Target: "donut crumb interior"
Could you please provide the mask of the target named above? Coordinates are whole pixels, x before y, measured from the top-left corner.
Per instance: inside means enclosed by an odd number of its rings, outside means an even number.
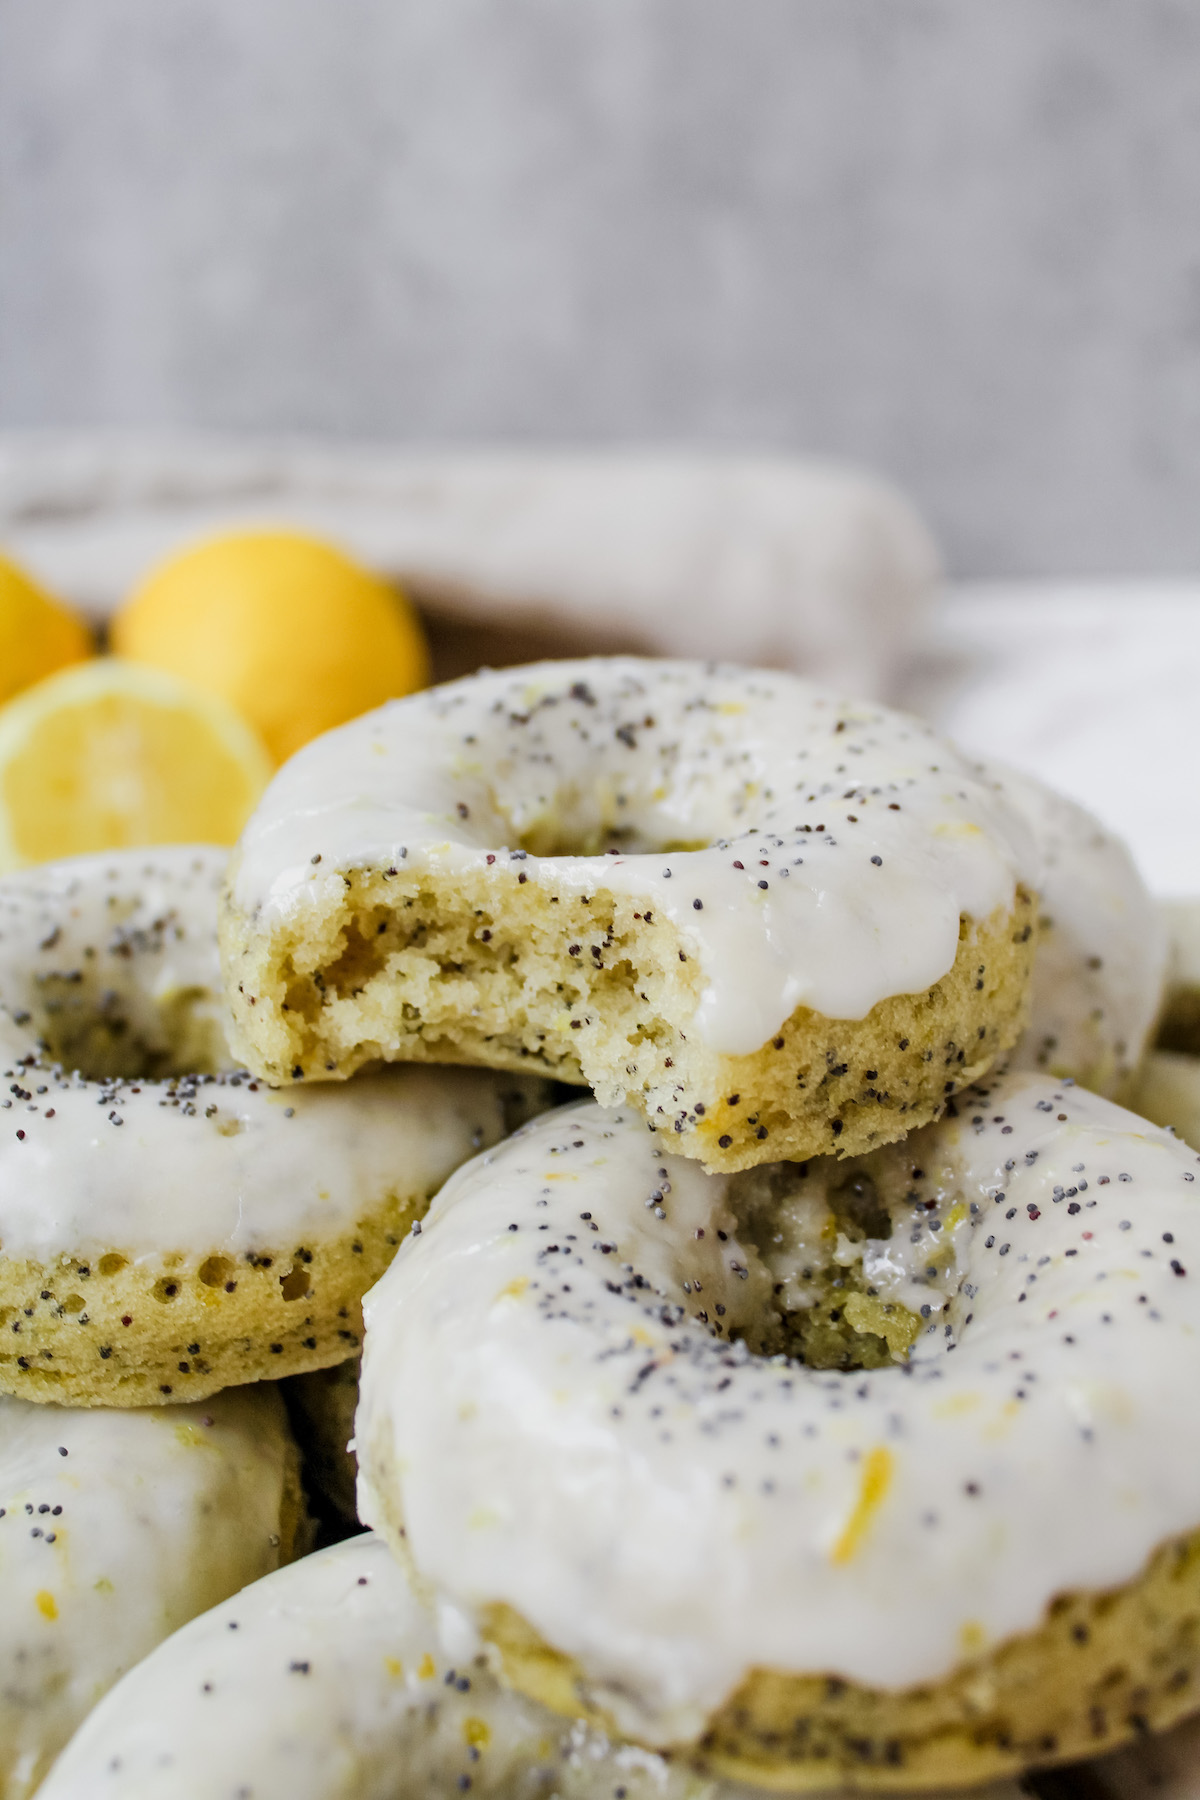
[[[558,893],[509,865],[443,882],[390,868],[349,870],[338,880],[336,900],[313,901],[285,923],[261,933],[226,900],[221,931],[236,1050],[256,1073],[272,1081],[345,1079],[366,1062],[401,1060],[471,1063],[542,1072],[591,1087],[602,1104],[632,1103],[683,1152],[715,1169],[736,1170],[768,1159],[865,1151],[937,1116],[951,1095],[986,1071],[1024,1028],[1035,936],[1032,895],[1018,888],[1013,906],[982,922],[963,919],[955,965],[926,993],[887,998],[860,1020],[833,1020],[800,1006],[767,1044],[748,1056],[725,1056],[706,1046],[691,1027],[704,985],[693,943],[668,920],[643,913],[632,898],[598,887],[589,895]]]

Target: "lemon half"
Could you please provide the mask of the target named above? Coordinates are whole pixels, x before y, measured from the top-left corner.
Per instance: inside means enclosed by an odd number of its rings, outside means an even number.
[[[56,858],[121,847],[184,842],[233,843],[271,775],[271,760],[252,728],[225,702],[190,683],[150,668],[106,656],[69,668],[34,685],[0,710],[0,869],[11,869]]]

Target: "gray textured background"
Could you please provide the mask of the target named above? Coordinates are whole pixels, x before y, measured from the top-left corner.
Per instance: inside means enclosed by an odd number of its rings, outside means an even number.
[[[0,422],[184,425],[438,441],[661,441],[806,448],[864,459],[901,480],[927,512],[961,574],[1200,569],[1200,0],[0,0]]]

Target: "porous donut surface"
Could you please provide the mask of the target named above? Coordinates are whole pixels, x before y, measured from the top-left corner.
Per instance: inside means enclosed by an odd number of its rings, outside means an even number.
[[[839,701],[795,676],[620,657],[546,664],[482,674],[393,703],[307,746],[277,776],[240,841],[222,926],[223,961],[240,1056],[271,1080],[344,1078],[365,1060],[441,1060],[536,1068],[591,1085],[601,1102],[634,1104],[684,1152],[720,1169],[747,1166],[772,1156],[864,1149],[922,1123],[1014,1041],[1025,1016],[1037,860],[1025,822],[992,781],[922,723],[879,707]]]
[[[717,1769],[781,1788],[846,1781],[883,1788],[987,1779],[1034,1762],[1087,1754],[1194,1709],[1200,1696],[1200,1462],[1180,1432],[1200,1380],[1200,1158],[1167,1134],[1082,1089],[1015,1073],[962,1095],[943,1121],[850,1165],[828,1158],[718,1179],[661,1152],[631,1113],[582,1105],[551,1114],[456,1174],[366,1304],[366,1348],[357,1426],[361,1517],[405,1547],[420,1576],[500,1647],[510,1679],[550,1703],[598,1716],[651,1746],[690,1744]]]
[[[291,1557],[302,1516],[295,1455],[277,1393],[260,1389],[220,1395],[203,1406],[104,1413],[39,1406],[0,1396],[0,1800],[25,1800],[96,1700],[172,1632],[243,1586],[269,1573]]]
[[[190,847],[82,858],[0,881],[0,1390],[64,1404],[130,1406],[201,1398],[223,1387],[338,1362],[357,1350],[361,1334],[359,1301],[452,1168],[503,1133],[503,1080],[485,1071],[392,1070],[363,1075],[353,1086],[279,1094],[230,1063],[224,1039],[215,944],[215,900],[226,852]],[[75,1058],[94,1057],[100,1078],[79,1071]],[[197,1069],[172,1060],[195,1055]]]

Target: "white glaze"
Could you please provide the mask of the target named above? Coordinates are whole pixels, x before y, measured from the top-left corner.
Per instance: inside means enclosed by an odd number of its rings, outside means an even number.
[[[1161,1003],[1166,953],[1166,931],[1161,910],[1148,891],[1126,846],[1081,806],[1017,771],[995,770],[1001,788],[1026,817],[1038,847],[1042,868],[1039,936],[1033,974],[1030,1024],[1009,1059],[1009,1067],[1041,1070],[1058,1077],[1070,1075],[1099,1093],[1120,1094],[1142,1055]]]
[[[504,1133],[500,1083],[486,1071],[394,1069],[358,1077],[352,1085],[278,1093],[238,1071],[165,1080],[89,1080],[47,1063],[39,1040],[48,996],[82,996],[81,1019],[111,991],[133,1037],[166,1047],[185,1007],[184,1029],[194,1044],[210,1031],[219,1062],[226,1062],[215,938],[216,899],[226,852],[190,848],[116,853],[46,866],[0,883],[0,1255],[46,1262],[60,1256],[119,1252],[132,1261],[170,1254],[265,1251],[300,1236],[312,1243],[337,1239],[395,1194],[425,1197],[465,1158]]]
[[[60,1761],[44,1791],[50,1797],[119,1795],[122,1800],[226,1800],[239,1793],[303,1800],[391,1800],[400,1793],[450,1793],[463,1775],[475,1796],[546,1792],[609,1800],[615,1783],[638,1798],[732,1793],[726,1784],[699,1781],[646,1752],[623,1750],[502,1688],[484,1665],[448,1663],[433,1622],[381,1540],[364,1534],[263,1580],[181,1631],[131,1675],[89,1719]]]
[[[715,1336],[750,1324],[771,1277],[734,1229],[730,1181],[661,1154],[631,1114],[582,1105],[549,1115],[455,1175],[366,1303],[366,1350],[357,1427],[361,1517],[381,1529],[402,1519],[418,1573],[469,1620],[491,1601],[506,1601],[580,1666],[623,1729],[655,1745],[691,1740],[751,1666],[826,1672],[890,1690],[946,1676],[971,1654],[1036,1627],[1055,1593],[1130,1582],[1160,1541],[1200,1526],[1200,1454],[1179,1435],[1200,1375],[1200,1158],[1168,1135],[1082,1089],[1018,1073],[957,1098],[948,1117],[883,1154],[920,1160],[921,1231],[938,1221],[953,1271],[925,1281],[930,1320],[908,1366],[842,1375],[764,1359]],[[864,1520],[868,1470],[884,1466],[891,1484]],[[879,1276],[908,1231],[869,1246]],[[921,1277],[909,1260],[897,1282]]]
[[[635,1800],[749,1800],[754,1789],[700,1777],[647,1751],[620,1744],[504,1689],[480,1661],[452,1662],[402,1570],[379,1539],[367,1533],[270,1576],[182,1630],[130,1675],[87,1720],[41,1790],[48,1800],[229,1800],[238,1794],[258,1800],[393,1800],[400,1794],[448,1795],[465,1776],[475,1797],[561,1796],[561,1800],[612,1800],[614,1791]],[[1016,1783],[977,1791],[977,1800],[1019,1800]]]
[[[61,1255],[120,1253],[133,1263],[175,1252],[191,1256],[269,1251],[284,1242],[329,1243],[351,1231],[393,1195],[422,1198],[435,1191],[457,1165],[504,1134],[501,1086],[489,1071],[400,1067],[357,1077],[352,1085],[277,1092],[243,1075],[195,1078],[178,1083],[89,1083],[16,1064],[0,1069],[5,1090],[16,1084],[29,1102],[8,1094],[11,1110],[0,1110],[0,1254],[44,1262]]]
[[[224,1044],[226,1017],[214,927],[216,906],[229,852],[203,844],[86,855],[6,875],[0,881],[0,1016],[9,1015],[5,1039],[28,1049],[50,1042],[49,1056],[63,1025],[118,1015],[131,1048],[166,1054],[184,1039],[198,1054],[197,1067],[235,1069]]]
[[[858,1019],[889,995],[923,992],[951,968],[957,951],[960,915],[982,920],[1012,900],[1018,878],[1037,884],[1036,856],[1022,819],[980,771],[926,725],[887,709],[837,700],[796,676],[618,657],[546,664],[482,674],[390,704],[304,747],[278,774],[244,832],[232,876],[234,902],[254,933],[339,905],[343,870],[394,866],[447,879],[494,864],[560,893],[591,894],[603,889],[640,897],[677,927],[704,970],[707,985],[689,1029],[720,1053],[743,1054],[758,1049],[802,1002],[827,1016]],[[622,854],[527,856],[522,842],[621,843]],[[662,852],[657,845],[703,843],[706,849]]]
[[[107,1689],[179,1626],[279,1565],[280,1525],[288,1436],[282,1407],[274,1391],[242,1389],[197,1405],[126,1412],[65,1409],[0,1396],[0,1800],[24,1800],[79,1722]]]

